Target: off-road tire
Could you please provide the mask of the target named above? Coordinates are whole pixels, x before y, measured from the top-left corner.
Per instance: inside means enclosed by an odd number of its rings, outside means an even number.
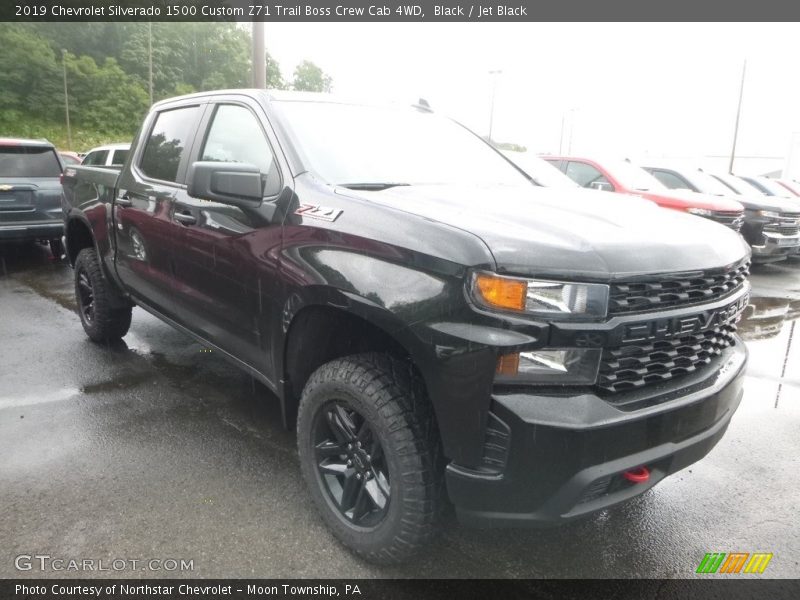
[[[315,503],[323,519],[341,543],[366,560],[381,564],[395,564],[403,561],[424,547],[437,534],[444,500],[440,441],[430,402],[426,396],[423,383],[409,362],[384,354],[371,353],[351,356],[329,362],[316,370],[305,385],[298,411],[298,447],[302,473]],[[382,447],[383,460],[389,474],[390,494],[384,518],[375,526],[367,529],[356,527],[339,509],[321,474],[316,450],[315,423],[332,403],[344,402],[361,415]]]
[[[122,303],[118,297],[116,291],[103,275],[96,252],[93,248],[84,248],[79,253],[76,259],[74,268],[76,301],[81,322],[88,337],[95,342],[108,342],[121,339],[127,332],[131,324],[132,310],[130,306],[119,307]],[[86,282],[91,288],[90,292],[92,300],[91,314],[87,311],[86,292]]]

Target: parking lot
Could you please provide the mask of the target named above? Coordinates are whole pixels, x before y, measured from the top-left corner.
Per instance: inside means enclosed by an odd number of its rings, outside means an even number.
[[[277,404],[265,389],[198,344],[138,308],[123,344],[101,347],[86,339],[75,311],[71,268],[52,259],[45,247],[30,245],[0,248],[0,517],[0,577],[85,576],[92,573],[16,571],[13,558],[21,554],[42,554],[69,559],[192,559],[192,572],[124,571],[102,575],[224,577],[690,577],[706,552],[770,552],[775,554],[764,576],[796,578],[800,559],[800,524],[797,519],[800,488],[797,434],[800,427],[800,332],[795,320],[800,316],[800,260],[754,269],[752,303],[740,328],[751,350],[745,397],[725,437],[706,459],[675,475],[633,502],[557,529],[476,531],[460,527],[450,515],[438,540],[413,562],[397,568],[376,567],[361,561],[338,545],[316,514],[300,477],[293,433],[283,430]]]

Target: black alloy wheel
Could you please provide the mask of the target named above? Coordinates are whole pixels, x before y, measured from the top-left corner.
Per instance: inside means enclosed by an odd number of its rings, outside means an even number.
[[[88,274],[85,269],[79,269],[76,274],[77,286],[76,286],[78,306],[82,319],[88,324],[93,324],[95,316],[95,296],[93,286]]]
[[[377,526],[386,517],[391,499],[390,475],[381,444],[364,416],[341,400],[335,400],[326,405],[317,415],[314,426],[314,450],[321,484],[337,508],[341,516],[355,526],[368,528]]]

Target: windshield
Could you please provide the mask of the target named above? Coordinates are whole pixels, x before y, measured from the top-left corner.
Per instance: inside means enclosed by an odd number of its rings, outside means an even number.
[[[53,148],[41,147],[9,146],[0,147],[0,177],[59,177],[61,173],[61,168]]]
[[[535,156],[520,152],[503,152],[504,155],[521,169],[538,184],[545,187],[564,188],[579,188],[580,186],[570,178],[563,174],[555,167],[543,159]]]
[[[769,195],[789,198],[793,195],[785,188],[779,184],[765,177],[760,177],[758,178],[754,178],[760,185],[768,191]]]
[[[377,190],[381,184],[407,185],[426,184],[529,184],[528,180],[488,145],[465,128],[446,118],[424,111],[407,108],[390,108],[321,102],[280,101],[275,103],[306,166],[327,183],[339,185],[375,185]]]
[[[626,188],[641,191],[664,191],[668,189],[653,176],[642,168],[624,160],[603,163],[610,175]]]
[[[745,195],[762,196],[763,192],[748,182],[736,176],[725,174],[717,174],[712,177],[717,179],[739,195]]]
[[[707,194],[719,196],[727,196],[731,195],[728,187],[714,177],[700,170],[690,170],[684,174],[695,186],[701,192]]]

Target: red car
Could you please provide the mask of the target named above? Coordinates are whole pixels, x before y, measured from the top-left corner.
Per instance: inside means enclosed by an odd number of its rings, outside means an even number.
[[[800,183],[793,180],[787,179],[776,179],[777,183],[789,190],[794,196],[800,197]]]
[[[735,200],[696,193],[690,191],[669,189],[645,170],[625,160],[598,160],[581,157],[548,155],[543,158],[581,186],[588,188],[634,195],[648,199],[662,207],[686,212],[711,219],[738,231],[743,223],[743,206]]]

